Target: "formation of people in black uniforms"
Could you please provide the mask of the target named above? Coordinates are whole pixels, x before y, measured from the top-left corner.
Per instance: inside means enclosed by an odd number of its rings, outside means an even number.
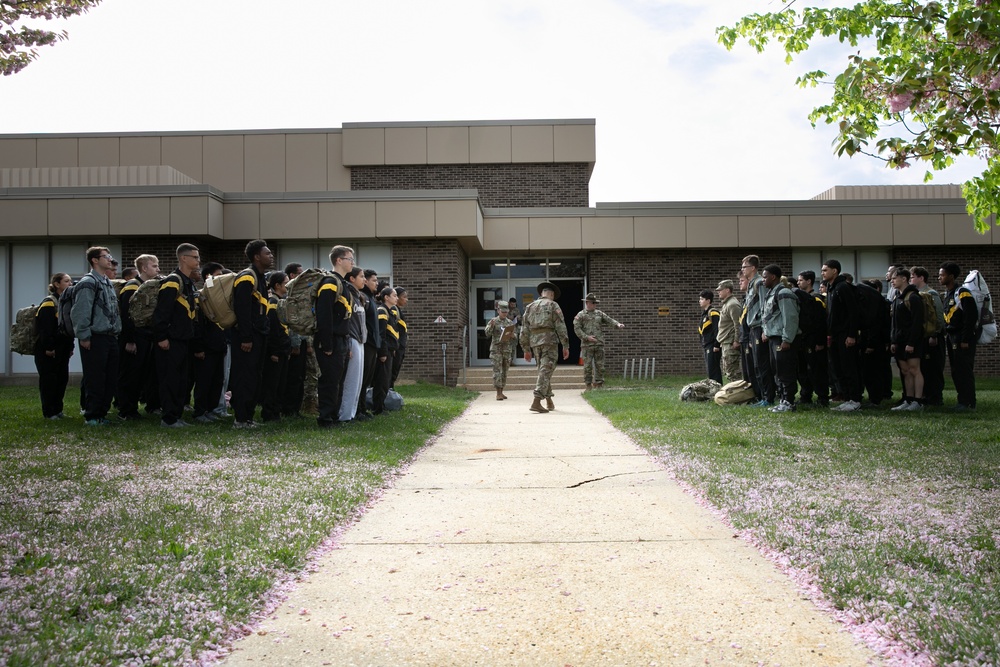
[[[747,379],[753,387],[755,398],[751,405],[775,412],[791,412],[801,405],[814,403],[844,413],[879,404],[892,397],[892,363],[898,370],[904,394],[891,410],[916,412],[927,406],[943,406],[945,358],[949,361],[958,403],[951,408],[959,412],[976,410],[975,357],[980,331],[980,307],[972,291],[962,283],[961,268],[956,262],[943,262],[935,275],[940,291],[931,288],[931,273],[924,267],[891,266],[887,272],[888,292],[884,297],[879,279],[856,283],[835,258],[823,263],[818,285],[814,271],[801,271],[793,284],[777,264],[764,266],[757,255],[749,255],[742,260],[738,280],[745,295],[736,338],[726,334],[724,343],[719,342],[719,323],[726,315],[712,305],[711,290],[699,294],[703,313],[699,331],[709,377],[721,382],[720,355],[731,350],[740,352],[741,367],[727,370],[727,380]],[[732,280],[719,282],[720,297],[731,295]]]
[[[406,348],[405,289],[379,285],[377,272],[356,267],[353,248],[335,245],[329,254],[332,270],[319,281],[315,297],[315,336],[304,336],[290,330],[279,317],[279,304],[286,295],[289,279],[303,270],[300,264],[289,264],[284,271],[273,271],[274,257],[264,240],[249,241],[244,251],[249,265],[233,278],[232,302],[235,324],[226,330],[202,312],[198,283],[229,272],[219,263],[202,264],[199,248],[186,242],[176,248],[177,267],[162,277],[158,258],[147,253],[137,257],[127,280],[116,281],[117,262],[106,247],[90,247],[86,254],[92,270],[74,285],[69,274],[55,273],[35,314],[37,340],[34,353],[44,418],[66,419],[63,402],[69,378],[69,362],[79,340],[83,366],[81,409],[87,426],[110,425],[109,414],[116,408],[119,421],[132,421],[155,415],[163,428],[187,428],[186,411],[193,422],[207,424],[232,416],[234,429],[254,428],[262,423],[301,416],[309,378],[307,358],[314,354],[319,371],[315,386],[318,426],[326,428],[369,419],[385,410],[385,399],[399,374]],[[137,323],[132,316],[132,302],[145,282],[157,280],[150,321]],[[72,322],[72,333],[60,324],[60,298],[69,288],[72,298],[62,318]],[[372,408],[367,401],[367,388],[372,388]]]

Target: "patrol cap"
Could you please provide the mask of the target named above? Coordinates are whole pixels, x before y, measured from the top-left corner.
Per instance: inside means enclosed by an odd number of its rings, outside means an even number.
[[[500,301],[497,305],[497,310],[501,311],[502,312],[508,312],[509,310],[509,305],[508,303],[504,301]]]
[[[734,285],[732,280],[727,279],[719,282],[719,283],[716,289],[718,291],[724,289],[728,289],[734,292]]]
[[[552,290],[556,299],[560,297],[561,293],[560,289],[553,283],[546,281],[544,281],[537,286],[537,290],[539,295],[546,289]]]
[[[586,302],[588,301],[596,304],[600,303],[595,293],[589,292],[582,300]]]

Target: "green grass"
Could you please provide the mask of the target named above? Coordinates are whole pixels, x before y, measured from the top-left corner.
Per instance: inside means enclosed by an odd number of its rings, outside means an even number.
[[[0,388],[0,665],[111,664],[181,664],[216,648],[266,605],[275,585],[303,568],[309,555],[369,502],[391,476],[449,421],[463,412],[473,393],[421,384],[399,388],[406,401],[404,411],[332,431],[316,429],[314,419],[289,421],[252,431],[234,431],[228,422],[179,430],[161,429],[153,419],[101,428],[85,427],[81,417],[54,422],[42,419],[34,388]],[[71,389],[65,404],[74,409],[79,395]]]
[[[936,664],[1000,664],[1000,513],[1000,382],[979,380],[977,412],[957,415],[942,409],[913,413],[890,412],[887,407],[844,414],[818,408],[776,415],[759,408],[682,402],[677,398],[681,387],[695,378],[669,378],[587,393],[588,401],[728,516],[733,525],[770,552],[803,582],[818,584],[827,602],[862,633],[876,633],[895,642],[904,662],[928,657]],[[945,394],[946,404],[954,404],[954,394]]]

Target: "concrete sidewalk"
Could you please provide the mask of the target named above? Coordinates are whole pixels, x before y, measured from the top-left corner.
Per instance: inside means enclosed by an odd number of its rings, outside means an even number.
[[[484,393],[422,455],[371,510],[344,534],[339,546],[255,634],[237,643],[225,665],[672,665],[877,665],[874,655],[801,596],[786,577],[681,490],[656,464],[575,393],[557,394],[555,413],[530,413],[531,392],[510,392],[506,402]]]

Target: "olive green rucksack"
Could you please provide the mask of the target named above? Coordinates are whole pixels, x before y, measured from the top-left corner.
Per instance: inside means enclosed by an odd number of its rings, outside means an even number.
[[[157,305],[159,290],[163,278],[154,278],[143,282],[136,290],[129,303],[129,314],[135,326],[141,328],[147,328],[152,326],[154,313]]]
[[[937,337],[939,335],[937,315],[934,303],[933,298],[929,292],[916,292],[922,301],[923,323],[922,337],[925,338]],[[903,301],[905,305],[909,310],[909,298]]]
[[[38,338],[36,315],[39,307],[33,304],[31,306],[23,307],[16,312],[15,319],[10,330],[10,343],[11,351],[23,355],[33,355]]]
[[[305,270],[286,284],[287,292],[285,298],[279,300],[277,307],[278,320],[294,333],[305,336],[310,336],[315,334],[317,330],[317,323],[315,311],[315,305],[320,284],[325,278],[335,274],[316,268],[311,268]],[[338,279],[338,290],[343,290],[343,280]]]

